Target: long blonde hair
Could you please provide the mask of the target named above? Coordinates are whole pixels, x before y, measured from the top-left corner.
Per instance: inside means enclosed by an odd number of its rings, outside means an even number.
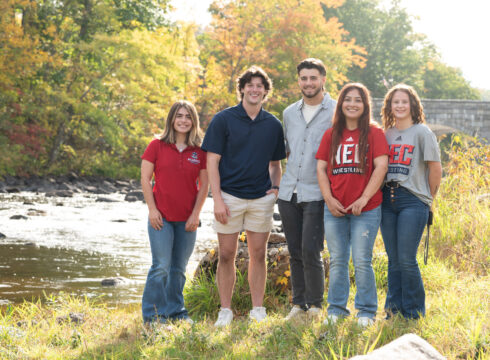
[[[174,123],[178,112],[181,108],[185,108],[191,116],[192,125],[191,130],[187,133],[186,142],[187,146],[200,146],[202,141],[202,131],[199,125],[199,119],[197,111],[195,107],[191,102],[184,100],[179,100],[172,105],[168,114],[164,130],[162,134],[155,136],[159,139],[169,144],[176,144],[176,136],[174,127]]]
[[[389,129],[395,125],[395,119],[394,115],[392,111],[392,99],[396,91],[401,91],[406,93],[409,97],[410,109],[412,120],[414,124],[425,123],[425,115],[423,110],[423,106],[419,97],[415,89],[409,85],[403,84],[397,84],[389,90],[385,96],[383,106],[381,112],[382,121],[384,129]]]

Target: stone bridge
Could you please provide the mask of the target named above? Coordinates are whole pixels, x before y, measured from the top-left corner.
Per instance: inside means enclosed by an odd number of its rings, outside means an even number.
[[[424,99],[422,101],[427,123],[437,135],[453,132],[460,131],[470,135],[479,137],[490,141],[490,101],[458,100],[446,100]],[[373,101],[373,114],[376,120],[380,122],[380,115],[383,99],[375,98]]]

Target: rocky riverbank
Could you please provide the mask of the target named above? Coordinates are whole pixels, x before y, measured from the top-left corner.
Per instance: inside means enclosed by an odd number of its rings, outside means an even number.
[[[126,180],[117,180],[113,179],[89,176],[79,176],[73,172],[67,175],[38,177],[40,176],[23,177],[11,176],[7,176],[0,180],[0,193],[16,193],[23,192],[44,193],[46,197],[72,197],[76,193],[87,193],[104,195],[120,193],[125,195],[125,201],[133,202],[144,199],[139,181],[134,179]],[[99,201],[105,201],[102,196]]]

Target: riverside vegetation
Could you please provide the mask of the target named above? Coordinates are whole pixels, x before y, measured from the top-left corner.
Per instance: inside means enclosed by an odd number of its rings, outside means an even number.
[[[140,306],[136,304],[110,308],[102,303],[61,294],[33,302],[4,306],[0,313],[0,359],[32,358],[63,359],[152,359],[156,358],[175,359],[185,358],[226,359],[278,358],[283,359],[345,359],[382,346],[407,333],[415,333],[426,340],[448,359],[490,359],[489,321],[490,317],[489,237],[490,199],[490,146],[457,135],[442,141],[445,174],[435,206],[435,218],[431,233],[429,264],[423,266],[421,245],[419,261],[427,295],[427,316],[417,321],[396,317],[384,321],[382,308],[386,293],[386,259],[381,238],[377,238],[375,250],[375,268],[380,306],[377,321],[371,327],[359,328],[352,317],[332,326],[324,326],[320,320],[288,323],[283,320],[289,309],[290,292],[271,283],[267,284],[265,303],[270,317],[264,324],[249,323],[246,315],[250,307],[246,275],[239,273],[233,302],[236,318],[229,328],[216,330],[213,325],[219,306],[218,294],[213,278],[202,277],[187,281],[185,292],[186,301],[191,317],[197,322],[192,326],[185,322],[168,324],[147,328],[142,325]],[[352,295],[348,307],[353,308]]]

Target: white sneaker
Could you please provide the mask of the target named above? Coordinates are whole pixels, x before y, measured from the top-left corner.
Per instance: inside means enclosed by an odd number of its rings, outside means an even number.
[[[366,327],[371,325],[374,324],[374,320],[368,317],[359,317],[358,320],[358,325],[362,327]]]
[[[321,314],[321,308],[315,306],[311,306],[307,311],[307,316],[311,319],[313,319],[317,317]]]
[[[194,321],[189,317],[187,317],[182,320],[188,323],[188,324],[193,325],[194,323]]]
[[[294,305],[291,309],[289,314],[286,316],[285,320],[288,321],[295,319],[303,318],[305,316],[306,312],[298,305]]]
[[[233,312],[228,308],[221,308],[221,309],[218,314],[218,318],[214,325],[216,327],[224,327],[228,325],[232,322],[233,318]]]
[[[254,320],[260,323],[261,322],[266,319],[267,316],[265,307],[255,307],[250,311],[249,316],[250,320]]]
[[[323,323],[324,325],[335,324],[339,319],[339,317],[337,315],[329,314],[326,319],[325,319]]]

